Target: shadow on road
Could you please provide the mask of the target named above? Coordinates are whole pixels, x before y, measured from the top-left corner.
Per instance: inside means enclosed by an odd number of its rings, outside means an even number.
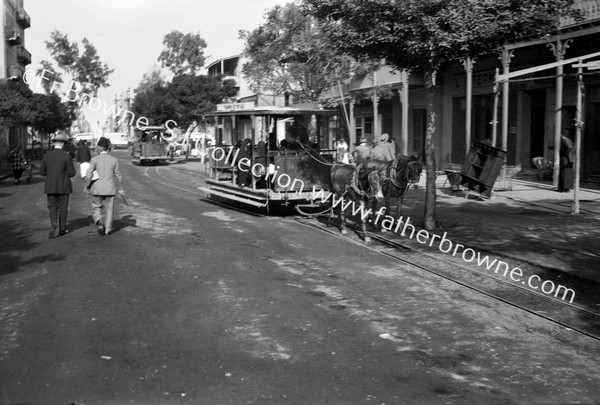
[[[92,217],[93,216],[89,215],[88,216],[71,220],[69,220],[67,227],[71,233],[72,232],[89,226],[94,222]]]
[[[82,228],[86,228],[94,224],[93,216],[89,215],[87,216],[70,220],[67,226],[70,232],[78,230]],[[137,227],[137,221],[130,215],[126,215],[119,219],[115,219],[113,223],[112,234],[128,227]]]
[[[33,265],[38,264],[65,260],[66,256],[59,254],[50,254],[29,258],[24,258],[19,252],[26,253],[37,247],[40,244],[31,240],[32,234],[31,230],[22,226],[19,222],[9,220],[7,221],[0,221],[0,228],[2,231],[0,234],[0,276],[24,270]]]
[[[0,188],[4,189],[25,187],[36,184],[45,182],[45,178],[41,177],[34,177],[32,178],[30,183],[26,183],[26,180],[23,176],[20,180],[21,182],[22,183],[18,185],[14,184],[14,178],[10,177],[2,181],[0,181]]]
[[[119,219],[114,221],[113,224],[113,233],[118,232],[123,229],[129,227],[137,227],[137,223],[136,219],[134,219],[132,215],[126,215]]]
[[[2,265],[0,268],[0,276],[25,270],[33,265],[66,260],[66,255],[60,254],[49,254],[35,257],[28,260],[14,254],[0,254],[0,262]]]

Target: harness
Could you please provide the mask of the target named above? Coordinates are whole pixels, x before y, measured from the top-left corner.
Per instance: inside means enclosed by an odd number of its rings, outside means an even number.
[[[362,188],[359,179],[359,173],[361,169],[363,166],[360,164],[358,164],[353,171],[350,183],[350,186],[354,192],[362,197],[369,197],[369,194],[363,189]]]
[[[388,165],[382,174],[382,183],[390,183],[399,190],[403,194],[406,192],[411,182],[409,178],[409,166],[412,162],[410,161],[407,163],[404,175],[400,181],[397,180],[398,166],[400,159],[396,158]]]

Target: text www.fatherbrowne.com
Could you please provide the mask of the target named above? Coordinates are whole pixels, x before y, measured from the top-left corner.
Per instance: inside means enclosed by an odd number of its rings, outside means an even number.
[[[546,295],[553,295],[556,299],[562,294],[561,300],[572,303],[575,297],[575,291],[562,285],[558,285],[549,279],[544,281],[537,275],[525,276],[522,269],[518,267],[511,268],[505,261],[493,259],[459,243],[455,243],[447,238],[447,231],[443,235],[431,234],[426,230],[416,230],[415,226],[410,223],[410,217],[396,219],[388,215],[384,215],[385,207],[380,208],[375,214],[371,209],[365,210],[364,206],[355,204],[354,201],[349,201],[323,190],[317,191],[313,187],[312,194],[312,201],[319,199],[321,203],[331,199],[332,207],[346,210],[352,206],[352,215],[359,215],[364,222],[370,214],[376,215],[372,224],[405,237],[408,230],[409,238],[432,248],[436,247],[443,253],[450,254],[455,258],[458,254],[466,263],[475,263],[479,266],[518,283],[519,282],[533,290],[540,291]]]

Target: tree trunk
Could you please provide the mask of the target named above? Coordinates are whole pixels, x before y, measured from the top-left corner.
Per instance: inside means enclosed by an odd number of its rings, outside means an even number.
[[[425,201],[424,226],[426,230],[433,230],[437,228],[436,219],[436,169],[435,155],[434,136],[436,125],[436,114],[434,108],[435,90],[436,92],[435,79],[435,72],[427,72],[425,76],[427,92],[427,126],[425,144],[425,154],[427,170],[426,171],[426,190]]]

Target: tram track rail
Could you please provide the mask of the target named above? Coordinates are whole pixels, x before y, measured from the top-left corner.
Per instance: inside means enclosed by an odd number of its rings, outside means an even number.
[[[190,186],[189,183],[182,182],[166,177],[160,173],[159,167],[154,167],[154,173],[157,177],[152,177],[149,173],[149,168],[147,168],[144,174],[152,180],[160,184],[177,190],[186,192],[203,197],[202,201],[247,214],[258,217],[263,217],[266,215],[259,212],[248,210],[238,206],[226,203],[226,202],[213,198],[209,199],[205,192],[198,190],[196,186]],[[185,170],[175,169],[173,170],[190,174],[194,174],[193,172]]]
[[[468,266],[457,261],[450,260],[441,254],[432,254],[397,240],[393,240],[380,233],[369,231],[369,235],[376,243],[368,245],[363,242],[343,235],[335,228],[330,229],[318,221],[325,217],[321,216],[311,218],[295,217],[296,222],[371,250],[397,261],[436,276],[499,302],[510,306],[592,339],[600,341],[600,313],[535,291],[531,289],[477,270],[476,266]],[[155,177],[151,176],[148,168],[145,172],[146,176],[160,184],[176,189],[204,197],[202,200],[219,206],[257,217],[265,217],[263,213],[247,209],[215,199],[209,199],[194,186],[167,177],[161,174],[159,168],[154,168]],[[360,232],[360,226],[349,224],[347,227]],[[176,170],[182,172],[188,171]]]
[[[298,223],[318,230],[338,238],[355,243],[392,259],[443,279],[502,303],[526,312],[569,330],[573,331],[590,338],[600,341],[600,313],[592,311],[581,306],[570,303],[505,280],[501,278],[492,276],[469,266],[445,258],[441,255],[434,255],[397,240],[393,240],[381,234],[368,231],[369,236],[376,242],[368,245],[363,242],[341,234],[337,227],[329,229],[317,219],[295,218]],[[353,230],[360,231],[360,226],[347,224]]]

